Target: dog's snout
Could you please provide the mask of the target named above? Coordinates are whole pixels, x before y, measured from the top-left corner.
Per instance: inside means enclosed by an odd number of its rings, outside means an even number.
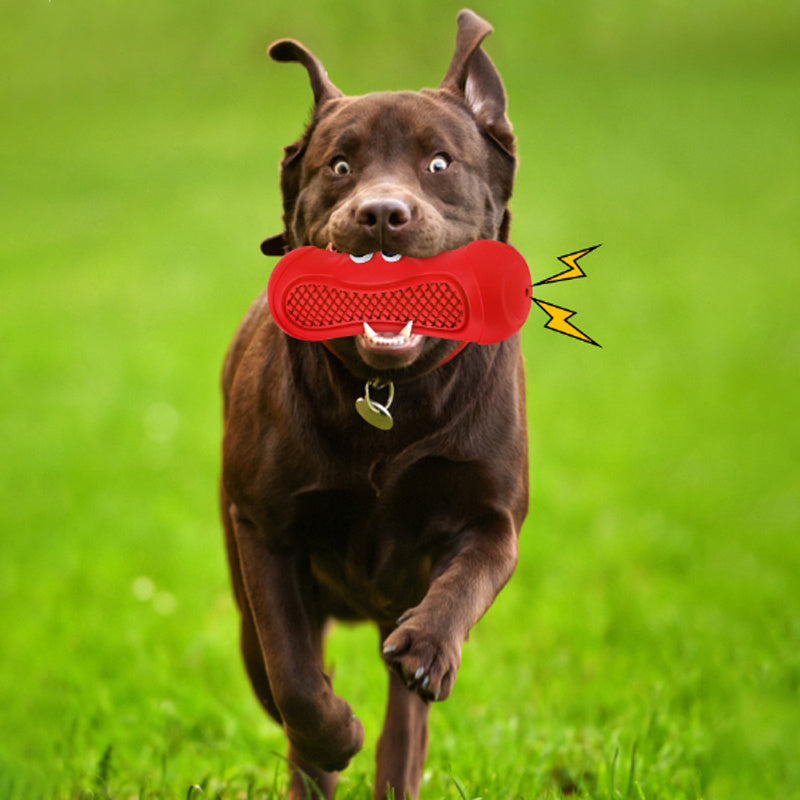
[[[340,252],[363,254],[383,250],[406,255],[432,255],[440,251],[441,247],[434,248],[430,245],[431,233],[435,212],[416,195],[395,183],[366,186],[345,201],[331,213],[329,225],[325,233],[329,239]]]
[[[356,223],[360,226],[367,229],[372,235],[379,237],[383,234],[398,232],[409,224],[412,218],[412,211],[408,204],[399,198],[391,197],[369,198],[360,203],[356,210]]]

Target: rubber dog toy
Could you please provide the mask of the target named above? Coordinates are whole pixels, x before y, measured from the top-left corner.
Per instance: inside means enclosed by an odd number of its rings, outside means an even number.
[[[489,240],[477,240],[464,247],[423,259],[382,252],[354,256],[308,246],[289,251],[275,266],[268,282],[268,302],[271,313],[281,329],[292,337],[307,340],[322,340],[364,333],[366,325],[380,332],[403,331],[483,344],[498,342],[515,334],[526,320],[532,304],[530,272],[523,257],[511,245]]]

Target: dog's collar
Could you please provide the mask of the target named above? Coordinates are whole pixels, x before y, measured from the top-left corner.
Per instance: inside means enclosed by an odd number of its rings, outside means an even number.
[[[414,380],[430,373],[440,368],[456,357],[469,343],[468,341],[460,341],[454,349],[442,359],[437,362],[419,375],[415,376]],[[343,363],[343,359],[330,343],[330,340],[322,340],[322,343],[330,353]]]
[[[355,404],[355,410],[367,423],[380,430],[388,430],[392,428],[394,423],[389,407],[394,399],[395,390],[393,381],[383,382],[379,379],[373,379],[366,382],[363,396],[356,399]],[[453,351],[419,375],[415,379],[428,374],[438,369],[456,357],[470,342],[461,340]],[[387,388],[389,393],[387,401],[383,404],[378,403],[370,397],[370,388]],[[322,343],[330,353],[336,357],[339,361],[343,361],[342,357],[337,353],[328,340],[323,340]]]

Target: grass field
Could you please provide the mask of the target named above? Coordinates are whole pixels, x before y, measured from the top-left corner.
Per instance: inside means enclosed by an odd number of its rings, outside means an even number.
[[[578,311],[573,321],[603,346],[601,350],[542,329],[546,317],[535,307],[524,330],[532,449],[532,511],[523,531],[519,571],[467,644],[454,696],[434,710],[423,798],[499,800],[576,797],[686,800],[800,799],[800,328],[796,306],[800,291],[800,11],[794,2],[637,3],[577,1],[476,6],[497,28],[486,45],[505,79],[521,155],[512,234],[538,281],[563,269],[555,257],[602,242],[583,262],[588,280],[541,288],[540,298]],[[437,84],[450,58],[458,3],[229,2],[3,1],[0,151],[0,644],[0,799],[101,798],[152,800],[278,798],[286,785],[282,735],[258,710],[242,671],[215,502],[221,415],[217,383],[223,352],[243,311],[266,282],[271,262],[258,253],[260,239],[279,230],[277,159],[306,119],[311,96],[301,68],[269,63],[263,51],[271,39],[294,35],[314,49],[346,93]],[[366,723],[368,744],[343,777],[339,798],[368,799],[385,689],[373,631],[341,628],[329,643],[336,685]]]

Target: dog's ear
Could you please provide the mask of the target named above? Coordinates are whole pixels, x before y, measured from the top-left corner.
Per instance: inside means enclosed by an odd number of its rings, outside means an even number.
[[[307,71],[314,97],[315,108],[319,108],[324,102],[330,99],[343,96],[342,92],[330,81],[324,68],[320,61],[300,43],[290,39],[283,39],[273,43],[268,50],[270,57],[279,62],[298,62],[304,66]]]
[[[502,79],[488,55],[480,47],[483,40],[493,30],[491,25],[473,12],[465,9],[458,14],[458,28],[454,55],[439,88],[464,100],[475,116],[494,140],[509,154],[513,154],[514,138],[511,124],[506,115],[507,101]]]
[[[286,236],[284,232],[269,237],[262,241],[260,247],[261,251],[264,255],[273,256],[283,256],[287,251],[287,245]]]
[[[284,148],[284,157],[281,162],[281,187],[283,198],[284,212],[283,217],[286,228],[283,233],[268,238],[261,243],[261,250],[266,255],[284,255],[290,248],[298,246],[291,233],[291,221],[299,189],[299,175],[301,162],[309,135],[310,125],[300,140]],[[275,41],[268,49],[268,55],[277,62],[298,62],[306,69],[314,97],[314,116],[324,103],[331,99],[342,97],[343,93],[330,81],[321,62],[299,42],[289,39]]]

